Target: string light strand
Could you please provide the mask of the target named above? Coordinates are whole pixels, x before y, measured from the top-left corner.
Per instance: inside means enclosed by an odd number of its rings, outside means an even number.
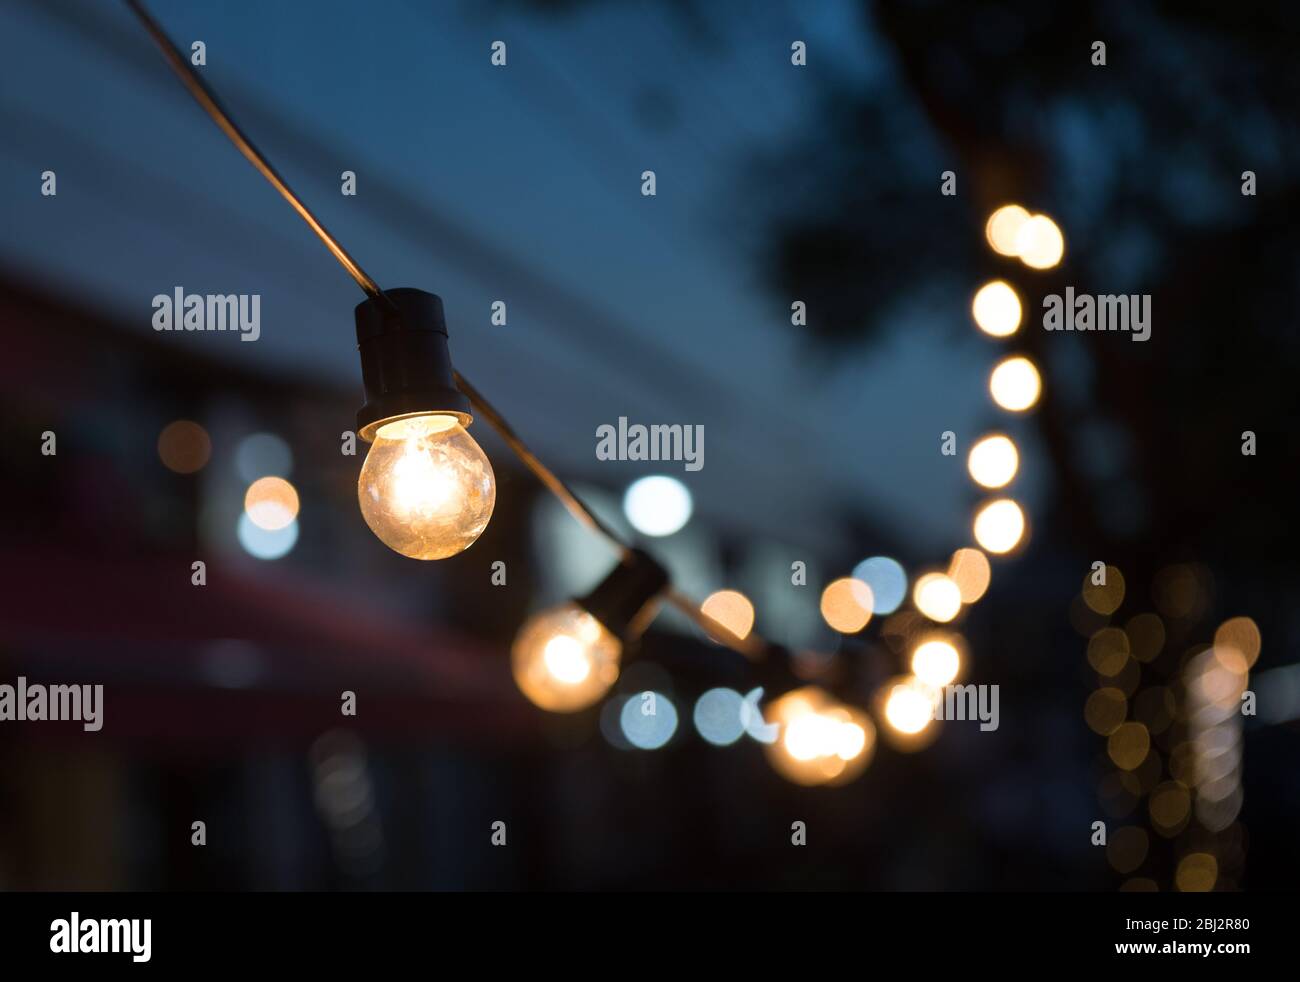
[[[201,107],[261,175],[281,194],[368,296],[376,299],[394,314],[397,310],[378,284],[345,249],[286,182],[236,122],[139,0],[124,0],[158,46],[171,68]],[[454,373],[455,382],[474,407],[543,486],[555,496],[578,521],[608,541],[619,554],[621,562],[631,561],[634,552],[578,495],[531,451],[504,417],[462,374]],[[743,638],[704,612],[699,604],[670,587],[663,598],[711,637],[749,659],[761,659],[770,646],[752,632]]]

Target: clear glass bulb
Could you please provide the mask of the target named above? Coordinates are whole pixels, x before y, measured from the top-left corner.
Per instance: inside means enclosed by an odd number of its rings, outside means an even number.
[[[574,602],[533,615],[520,629],[512,649],[512,668],[516,683],[525,696],[538,707],[553,712],[572,712],[588,707],[601,699],[618,678],[622,643],[592,615]]]
[[[455,417],[441,413],[398,419],[380,426],[361,470],[358,485],[358,498],[364,519],[376,536],[394,551],[411,558],[426,560],[448,558],[468,548],[486,528],[495,505],[495,477],[488,457]]]

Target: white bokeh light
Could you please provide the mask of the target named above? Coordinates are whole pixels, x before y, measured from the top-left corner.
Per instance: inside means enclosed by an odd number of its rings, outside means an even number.
[[[295,519],[280,529],[270,530],[258,527],[245,512],[240,514],[237,529],[238,540],[247,553],[259,559],[266,560],[278,559],[289,553],[296,544],[299,533],[298,523]]]
[[[695,704],[693,718],[697,730],[706,741],[717,746],[728,746],[738,741],[745,732],[748,713],[745,708],[745,700],[738,692],[727,688],[714,688],[703,693]]]
[[[873,613],[879,615],[890,614],[897,610],[907,595],[908,582],[906,573],[901,565],[894,559],[884,556],[876,556],[865,560],[855,566],[852,572],[853,578],[866,583],[871,591]]]
[[[631,484],[624,495],[623,508],[630,523],[642,534],[658,537],[671,535],[686,525],[692,515],[693,505],[691,494],[685,485],[675,478],[664,476],[650,476],[639,479]]]
[[[675,734],[678,723],[678,716],[675,705],[666,695],[656,692],[635,693],[627,699],[620,714],[620,727],[624,736],[633,747],[645,750],[654,750],[663,747]]]

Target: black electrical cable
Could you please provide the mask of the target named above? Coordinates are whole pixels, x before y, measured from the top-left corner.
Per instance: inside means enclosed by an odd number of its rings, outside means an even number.
[[[171,67],[197,102],[256,169],[288,202],[365,292],[395,314],[397,308],[374,280],[328,231],[239,127],[191,65],[139,0],[124,0],[162,51]],[[484,417],[509,447],[548,490],[583,524],[609,541],[619,553],[621,562],[631,561],[634,551],[525,445],[506,420],[458,371],[454,379],[478,413]],[[708,635],[750,659],[762,658],[770,646],[755,634],[740,636],[704,612],[698,603],[669,587],[664,593],[666,601],[687,616]]]
[[[139,0],[124,0],[156,43],[171,67],[194,98],[243,155],[284,198],[302,218],[364,291],[391,311],[396,311],[377,283],[329,232],[234,121],[209,88]]]

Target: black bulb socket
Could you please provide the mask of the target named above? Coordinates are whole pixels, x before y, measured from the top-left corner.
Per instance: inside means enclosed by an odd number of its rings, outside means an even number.
[[[371,443],[382,425],[402,418],[432,414],[455,415],[464,427],[472,423],[471,403],[456,386],[448,346],[448,335],[441,297],[414,288],[397,288],[385,291],[388,304],[378,297],[361,302],[355,309],[356,332],[366,402],[357,413],[357,434]]]
[[[628,556],[603,580],[585,596],[574,601],[593,616],[615,636],[623,640],[633,640],[643,632],[654,612],[656,597],[668,584],[668,574],[651,555],[641,550],[632,550]]]

